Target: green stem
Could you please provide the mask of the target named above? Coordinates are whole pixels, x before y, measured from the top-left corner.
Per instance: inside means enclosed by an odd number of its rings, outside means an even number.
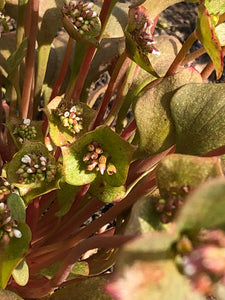
[[[196,36],[195,31],[191,33],[183,45],[173,62],[169,68],[165,76],[165,77],[170,76],[176,73],[177,70],[180,64],[184,59],[186,55],[195,41],[196,41]]]
[[[42,89],[43,84],[46,72],[48,61],[49,56],[51,47],[51,44],[48,44],[44,45],[40,45],[38,49],[38,63],[36,76],[35,85],[34,95],[33,114],[34,118],[36,117],[39,103]]]
[[[38,27],[38,20],[39,4],[39,0],[30,0],[31,8],[31,21],[29,35],[28,43],[28,47],[25,62],[26,60],[25,69],[25,73],[24,78],[23,89],[20,112],[22,119],[23,119],[27,118],[28,114],[29,107],[34,75],[35,57],[35,46]]]

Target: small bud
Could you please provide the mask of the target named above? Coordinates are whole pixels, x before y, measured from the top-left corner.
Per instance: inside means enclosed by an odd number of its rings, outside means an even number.
[[[26,164],[30,164],[32,160],[31,159],[29,155],[24,155],[21,160],[21,162],[25,163]]]
[[[14,229],[13,232],[14,236],[17,238],[21,238],[22,236],[21,230],[20,232],[18,229]]]
[[[107,173],[108,175],[112,175],[116,173],[117,172],[116,168],[113,164],[109,163],[107,167]]]

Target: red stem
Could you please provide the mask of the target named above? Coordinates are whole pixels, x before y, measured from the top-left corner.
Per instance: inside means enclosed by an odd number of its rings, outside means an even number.
[[[27,52],[25,62],[26,60],[25,69],[25,73],[24,77],[23,90],[21,104],[21,116],[23,119],[27,118],[28,114],[29,107],[31,94],[32,90],[32,86],[34,75],[35,52],[35,46],[38,27],[38,20],[39,4],[39,0],[30,0],[31,10],[31,21],[29,35]],[[29,6],[29,4],[27,8],[28,10]]]
[[[121,135],[122,138],[126,140],[133,134],[137,127],[135,118],[134,120],[131,121],[129,125],[125,128]]]

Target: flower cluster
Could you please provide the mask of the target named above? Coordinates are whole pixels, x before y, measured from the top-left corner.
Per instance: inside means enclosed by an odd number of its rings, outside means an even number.
[[[158,199],[155,204],[155,208],[156,210],[160,215],[160,219],[163,224],[168,223],[172,221],[174,217],[174,216],[178,209],[183,203],[185,198],[190,191],[190,186],[186,185],[183,185],[183,186],[179,188],[175,187],[170,188],[168,199]]]
[[[181,257],[181,266],[184,272],[191,280],[195,288],[197,289],[207,296],[212,295],[213,293],[213,283],[220,281],[224,286],[225,282],[225,235],[223,231],[219,230],[201,230],[197,238],[193,243],[189,239],[189,251],[187,251],[187,246],[185,253],[183,250],[183,245],[188,243],[186,242],[184,243],[182,238],[178,243],[177,248],[178,252]]]
[[[1,201],[3,197],[4,199],[4,195],[8,194],[14,190],[15,188],[15,186],[9,183],[6,178],[1,177],[0,180],[0,199]]]
[[[130,14],[132,14],[132,21],[135,25],[130,32],[132,38],[135,42],[140,52],[142,52],[146,54],[151,53],[159,55],[161,53],[153,46],[155,43],[154,39],[153,41],[153,36],[151,32],[151,29],[153,25],[153,21],[150,17],[148,12],[147,11],[144,7],[139,6],[130,11]]]
[[[19,238],[23,237],[20,231],[17,227],[18,226],[16,221],[12,219],[10,211],[8,207],[4,202],[0,202],[0,240],[14,237]]]
[[[87,35],[93,31],[95,31],[95,26],[99,24],[99,20],[96,12],[91,10],[93,3],[91,2],[85,3],[82,1],[70,1],[69,4],[65,4],[63,8],[62,9],[62,13],[70,19],[70,20],[73,24],[76,30],[82,35],[87,34]]]
[[[116,168],[113,164],[109,162],[110,158],[103,150],[101,144],[100,145],[97,141],[93,141],[87,146],[88,152],[83,158],[84,163],[85,161],[86,166],[86,170],[91,171],[95,170],[99,171],[103,176],[105,169],[108,175],[112,175],[117,172]]]
[[[21,159],[21,163],[22,163],[18,170],[16,172],[18,175],[18,182],[24,184],[28,184],[32,183],[36,181],[41,181],[52,182],[55,178],[57,170],[57,166],[51,162],[51,160],[47,157],[43,156],[42,153],[30,153],[32,154],[27,154],[22,157]]]
[[[13,133],[16,137],[17,141],[22,144],[23,143],[25,139],[30,140],[34,139],[36,137],[37,133],[37,132],[34,126],[31,126],[30,121],[31,123],[30,119],[24,119],[22,124],[17,125],[17,127],[15,128]]]
[[[83,112],[83,108],[79,105],[74,105],[70,107],[68,107],[68,105],[66,103],[62,102],[62,103],[59,107],[54,110],[54,114],[60,117],[60,120],[64,127],[65,127],[71,132],[74,134],[76,134],[80,132],[83,128],[83,120],[82,116]]]

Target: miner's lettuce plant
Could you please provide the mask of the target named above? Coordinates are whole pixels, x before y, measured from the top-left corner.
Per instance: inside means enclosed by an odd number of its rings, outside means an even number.
[[[163,34],[155,35],[161,12],[180,0],[152,0],[128,1],[124,4],[116,0],[100,1],[94,4],[88,1],[38,0],[1,0],[0,71],[1,102],[0,109],[1,127],[0,136],[0,299],[119,299],[125,300],[160,299],[170,300],[175,299],[225,299],[225,182],[224,178],[225,130],[225,83],[208,83],[209,77],[214,70],[218,80],[224,72],[225,37],[225,0],[189,0],[198,6],[196,28],[182,45],[175,37]],[[207,51],[209,59],[200,73],[192,63]],[[201,44],[201,49],[193,50],[192,46],[197,39]]]

